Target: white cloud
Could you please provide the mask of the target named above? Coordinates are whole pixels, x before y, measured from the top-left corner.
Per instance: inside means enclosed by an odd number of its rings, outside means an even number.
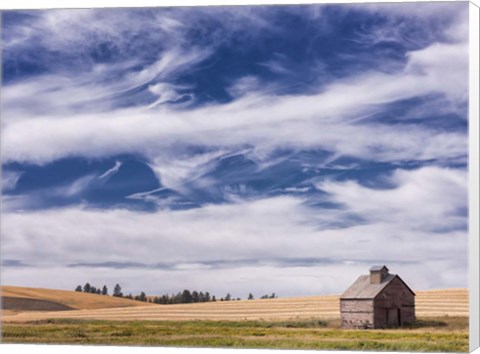
[[[45,206],[45,199],[56,198],[66,198],[79,197],[89,187],[93,184],[98,177],[96,174],[89,174],[78,178],[68,183],[36,189],[24,194],[2,195],[2,215],[11,211],[23,212],[23,210],[29,210],[33,208],[41,208]],[[10,185],[10,189],[14,189],[14,185]],[[3,188],[3,191],[7,191],[8,189]]]
[[[86,70],[70,73],[43,75],[27,81],[23,80],[6,86],[2,88],[3,122],[4,127],[21,122],[48,117],[49,121],[60,124],[64,120],[84,114],[111,112],[118,103],[118,97],[125,94],[129,91],[140,88],[145,85],[149,85],[149,93],[160,97],[140,110],[182,97],[176,92],[181,86],[164,83],[149,84],[160,80],[169,80],[180,71],[205,59],[210,53],[209,49],[190,48],[186,50],[176,47],[172,47],[161,53],[158,60],[140,70],[134,68],[142,62],[138,59],[129,59],[119,64],[112,63],[111,65],[97,64]],[[117,78],[111,81],[112,76]]]
[[[424,168],[412,171],[398,171],[389,178],[394,185],[391,189],[378,190],[362,187],[354,183],[328,183],[322,186],[332,200],[343,204],[343,209],[321,209],[308,207],[302,198],[287,196],[248,201],[237,200],[237,204],[211,205],[196,209],[176,211],[165,210],[149,213],[121,210],[90,210],[79,207],[28,212],[12,212],[3,214],[2,233],[2,251],[11,258],[36,265],[38,270],[30,268],[32,280],[35,274],[41,274],[43,267],[61,267],[72,263],[139,262],[152,266],[159,263],[177,265],[177,269],[159,269],[157,274],[172,288],[194,283],[196,275],[201,279],[203,288],[222,288],[215,285],[216,280],[230,278],[225,284],[248,279],[253,280],[237,287],[245,291],[264,289],[259,278],[269,277],[272,290],[294,295],[295,291],[287,286],[293,280],[280,274],[298,275],[302,279],[302,265],[293,266],[287,259],[320,259],[306,272],[317,277],[326,277],[330,274],[345,274],[344,283],[332,279],[317,288],[300,281],[297,293],[312,291],[339,292],[359,272],[365,272],[370,263],[386,262],[408,276],[415,287],[466,286],[466,279],[446,277],[437,268],[439,261],[444,270],[453,265],[459,274],[466,274],[467,266],[465,256],[467,249],[466,215],[457,214],[465,205],[466,177],[463,171],[437,168]],[[23,270],[6,268],[3,272],[5,278],[19,281],[27,277]],[[110,276],[120,278],[144,269],[115,269]],[[349,215],[359,215],[365,220],[355,224],[345,222]],[[215,266],[219,261],[241,262],[228,267]],[[195,269],[179,275],[179,269],[196,265]],[[329,269],[336,269],[341,273],[329,273]]]
[[[175,86],[165,83],[157,83],[148,87],[149,91],[157,96],[159,98],[148,107],[152,108],[158,105],[176,101],[180,99],[186,95],[178,93]]]
[[[238,98],[252,93],[253,91],[256,95],[262,89],[262,85],[260,81],[257,77],[253,76],[246,76],[237,80],[234,84],[227,88],[227,92],[233,97]]]
[[[133,108],[98,114],[74,114],[57,119],[46,116],[38,116],[18,121],[8,121],[4,128],[2,141],[5,161],[24,161],[43,163],[65,156],[78,155],[89,157],[123,153],[143,153],[151,157],[161,156],[167,147],[178,143],[221,146],[250,145],[260,149],[270,149],[281,146],[306,148],[315,147],[325,148],[338,154],[383,161],[446,158],[453,158],[465,155],[467,150],[466,133],[438,131],[417,126],[391,126],[386,124],[362,122],[358,117],[364,117],[380,109],[381,105],[416,96],[437,93],[457,99],[466,95],[466,69],[461,65],[450,67],[447,78],[454,86],[444,85],[444,69],[454,58],[458,62],[462,57],[464,46],[454,45],[434,46],[413,54],[405,72],[393,75],[370,73],[331,84],[323,93],[307,96],[282,96],[250,94],[225,105],[212,105],[187,111],[172,110],[162,105],[154,111]],[[446,62],[434,57],[440,50]]]
[[[457,101],[465,102],[468,98],[468,42],[464,42],[455,45],[449,44],[434,44],[425,49],[409,53],[409,61],[406,69],[408,73],[418,71],[420,75],[418,82],[422,85],[427,85],[431,87],[442,87],[442,91],[446,94],[447,97]],[[457,70],[452,70],[452,66],[456,66]]]
[[[144,154],[163,185],[184,192],[185,184],[194,181],[208,188],[209,180],[200,177],[220,159],[242,150],[263,167],[276,162],[264,158],[279,146],[297,149],[321,148],[332,152],[332,161],[343,155],[378,161],[463,159],[467,152],[467,136],[465,131],[445,131],[423,125],[395,125],[368,121],[373,114],[380,115],[388,103],[424,95],[440,97],[405,118],[416,118],[441,99],[447,112],[466,104],[468,71],[465,27],[460,20],[444,30],[449,43],[437,43],[408,54],[406,68],[388,74],[372,71],[339,80],[309,95],[277,95],[274,86],[270,86],[250,75],[229,87],[235,101],[227,104],[211,104],[191,110],[163,104],[178,99],[185,88],[171,84],[172,79],[211,56],[217,44],[249,25],[258,30],[275,30],[268,21],[268,9],[259,13],[244,8],[233,11],[215,9],[209,16],[223,18],[227,24],[215,31],[204,48],[192,46],[184,32],[189,21],[197,25],[196,19],[173,11],[159,15],[153,26],[145,27],[142,14],[131,20],[123,10],[110,17],[103,11],[49,12],[16,29],[4,42],[10,56],[38,41],[49,50],[79,54],[105,40],[118,44],[119,62],[106,65],[87,63],[73,74],[69,71],[36,77],[34,81],[19,81],[2,87],[2,141],[3,163],[16,161],[43,164],[69,156],[100,157],[125,153]],[[370,265],[362,262],[384,260],[416,288],[466,285],[467,266],[465,256],[467,248],[466,217],[462,213],[466,199],[466,172],[434,167],[411,171],[398,170],[386,180],[393,188],[380,191],[351,182],[325,182],[320,185],[330,200],[341,204],[342,210],[309,208],[301,195],[246,201],[231,197],[234,204],[210,205],[197,209],[146,213],[124,210],[91,210],[81,207],[20,212],[25,196],[5,197],[2,231],[2,253],[36,267],[1,269],[5,283],[69,288],[86,281],[102,283],[125,281],[134,291],[145,290],[149,293],[159,291],[177,291],[189,286],[221,293],[233,290],[236,297],[253,290],[257,295],[272,291],[288,295],[339,292]],[[156,61],[148,66],[143,58],[132,60],[126,54],[132,38],[148,33],[164,46]],[[140,260],[149,265],[165,262],[177,265],[177,270],[146,269],[66,268],[65,263],[131,262]],[[138,108],[112,109],[114,99],[142,85],[153,99]],[[51,191],[63,196],[78,196],[96,176],[82,177],[72,184]],[[257,259],[259,264],[229,268],[206,266],[211,261]],[[305,267],[288,265],[288,258],[314,258],[331,260],[328,264]],[[399,40],[399,32],[376,32],[368,41]],[[192,156],[182,148],[193,145],[207,147],[209,151]],[[284,68],[279,61],[263,63],[279,73]],[[152,191],[129,196],[156,200]],[[108,178],[120,168],[118,163],[100,177]],[[350,216],[360,217],[363,221],[353,225]],[[35,195],[31,195],[27,203],[35,202]],[[244,34],[247,41],[254,31]]]
[[[150,166],[163,186],[188,194],[188,188],[184,185],[187,183],[203,183],[205,188],[209,181],[201,176],[211,170],[221,160],[232,155],[226,150],[217,150],[199,154],[201,153],[192,156],[187,153],[183,154],[179,151],[176,151],[176,154],[172,153],[153,158]]]
[[[111,293],[115,283],[120,283],[124,293],[138,293],[143,290],[149,295],[158,295],[176,293],[186,288],[192,290],[207,291],[218,297],[226,296],[227,291],[235,297],[246,298],[250,291],[257,297],[274,292],[281,297],[305,295],[340,294],[361,274],[366,274],[371,264],[348,262],[344,264],[337,264],[306,267],[274,267],[266,265],[228,269],[193,269],[172,271],[159,269],[131,269],[113,270],[109,268],[91,268],[85,267],[71,268],[55,266],[30,268],[26,267],[10,268],[1,275],[4,284],[57,288],[72,290],[79,284],[90,283],[96,285],[107,284]],[[433,260],[425,261],[421,264],[387,264],[392,273],[397,273],[415,290],[458,286],[464,287],[466,283],[465,272],[461,272],[454,263]]]
[[[119,161],[115,161],[115,165],[111,168],[98,177],[100,179],[107,179],[119,171],[123,163]]]
[[[443,36],[443,39],[458,41],[465,41],[468,36],[468,7],[466,3],[456,2],[438,2],[434,4],[429,2],[403,3],[378,3],[350,4],[344,8],[347,10],[356,9],[356,10],[382,16],[383,22],[377,26],[373,26],[369,32],[357,34],[360,40],[364,40],[375,44],[384,41],[390,41],[402,43],[408,46],[416,46]],[[417,26],[422,28],[422,36],[418,36],[418,32],[413,29]],[[441,27],[431,25],[439,22],[442,23]]]
[[[393,184],[394,188],[384,189],[377,189],[365,187],[353,181],[342,182],[334,181],[321,182],[316,186],[329,194],[329,200],[343,205],[346,212],[353,213],[371,222],[386,221],[397,224],[408,223],[409,228],[430,231],[441,229],[459,228],[466,227],[467,191],[467,171],[461,170],[433,167],[426,167],[421,169],[410,171],[398,170],[385,180],[388,184]]]
[[[68,185],[59,187],[55,187],[49,190],[49,193],[56,194],[63,197],[71,197],[80,195],[90,184],[97,176],[92,174],[81,177],[77,179],[72,183]]]
[[[147,33],[165,45],[157,60],[147,66],[139,59],[125,58],[111,65],[93,64],[72,74],[59,73],[37,77],[35,81],[14,83],[3,87],[3,112],[2,147],[5,162],[16,161],[43,164],[59,158],[71,156],[100,157],[124,153],[138,153],[146,155],[162,179],[177,178],[176,185],[195,174],[196,164],[177,162],[171,151],[184,143],[218,147],[222,151],[252,146],[256,155],[268,155],[271,150],[279,147],[327,149],[337,157],[345,155],[384,161],[464,158],[467,150],[466,132],[447,132],[423,126],[394,126],[367,121],[372,114],[381,114],[384,104],[423,95],[437,94],[440,98],[423,106],[421,112],[412,110],[407,118],[420,118],[433,107],[437,109],[441,100],[443,113],[450,111],[458,112],[465,104],[467,95],[468,61],[467,37],[462,28],[466,14],[457,7],[447,7],[456,15],[443,30],[449,35],[450,43],[437,43],[409,53],[407,67],[391,75],[368,71],[359,76],[341,79],[312,95],[275,95],[276,86],[267,85],[254,76],[243,77],[230,87],[230,93],[237,98],[229,104],[214,104],[190,110],[174,108],[164,104],[182,98],[181,87],[168,82],[174,77],[209,57],[228,34],[246,26],[251,29],[276,31],[268,21],[268,12],[260,8],[213,9],[197,12],[170,11],[159,13],[116,11],[114,16],[108,11],[47,11],[44,16],[35,16],[32,23],[14,29],[22,33],[23,42],[12,42],[8,37],[5,44],[11,52],[35,41],[38,36],[32,27],[51,35],[43,45],[53,50],[73,48],[80,51],[105,37],[123,49],[135,36]],[[224,20],[204,47],[192,46],[186,29],[202,25],[200,19],[218,15]],[[157,96],[138,108],[113,109],[112,100],[134,88],[147,85],[149,94]],[[389,4],[385,6],[361,5],[364,11],[383,11],[393,18],[424,13],[413,6]],[[437,14],[443,13],[445,6],[426,6]],[[153,15],[157,21],[144,21]],[[112,73],[119,78],[112,82]]]
[[[12,190],[15,188],[18,181],[22,174],[22,172],[14,171],[3,171],[1,172],[2,180],[2,190],[3,192],[7,191]]]
[[[304,193],[310,191],[310,187],[287,187],[289,188],[285,188],[284,191],[289,192]]]

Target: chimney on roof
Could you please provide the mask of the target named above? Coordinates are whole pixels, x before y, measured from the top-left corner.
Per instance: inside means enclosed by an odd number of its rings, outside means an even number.
[[[389,271],[387,267],[385,266],[373,266],[370,270],[370,283],[373,284],[379,284],[383,282],[388,276],[389,275],[388,271]]]

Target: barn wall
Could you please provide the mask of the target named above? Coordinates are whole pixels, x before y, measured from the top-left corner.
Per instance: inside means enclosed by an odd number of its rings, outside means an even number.
[[[399,323],[400,326],[415,322],[415,301],[414,296],[405,285],[402,281],[395,277],[374,300],[374,322],[376,328],[386,328],[388,325],[387,321],[388,317],[387,313],[387,309],[391,308],[398,309],[400,314]]]
[[[373,328],[374,320],[374,311],[373,300],[344,300],[343,298],[340,302],[341,319],[342,323],[342,328]]]
[[[357,300],[354,299],[350,300],[341,300],[340,307],[341,312],[373,312],[374,307],[373,306],[373,301],[371,300]]]

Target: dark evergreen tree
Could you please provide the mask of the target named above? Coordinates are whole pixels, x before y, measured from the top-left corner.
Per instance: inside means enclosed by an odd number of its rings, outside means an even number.
[[[252,293],[249,293],[248,298],[248,300],[254,300],[254,297]]]
[[[211,298],[209,292],[205,292],[205,302],[207,302],[211,301]]]
[[[82,292],[83,290],[82,291],[82,286],[80,285],[78,285],[75,289],[76,292]]]
[[[143,302],[147,301],[147,298],[145,292],[142,291],[138,297],[139,302],[140,301],[145,301]]]
[[[225,297],[225,301],[231,301],[231,296],[228,292],[227,295]]]
[[[91,293],[95,294],[97,291],[96,287],[92,286],[91,285],[90,292]]]
[[[108,289],[105,284],[102,289],[102,295],[108,295]]]
[[[193,291],[192,294],[192,302],[197,303],[199,302],[199,293],[197,291]]]
[[[118,297],[122,297],[123,295],[121,290],[121,286],[118,284],[116,284],[114,288],[113,295],[113,296]]]
[[[84,292],[89,293],[90,293],[91,287],[91,286],[88,282],[84,285],[83,290]]]
[[[187,290],[185,289],[181,295],[181,303],[192,303],[193,299],[192,295],[189,290]]]

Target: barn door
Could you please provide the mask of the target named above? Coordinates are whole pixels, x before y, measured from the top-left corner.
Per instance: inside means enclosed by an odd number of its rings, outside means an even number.
[[[387,326],[390,327],[398,327],[400,323],[399,322],[399,313],[398,309],[394,308],[389,308],[391,309],[387,309]]]

